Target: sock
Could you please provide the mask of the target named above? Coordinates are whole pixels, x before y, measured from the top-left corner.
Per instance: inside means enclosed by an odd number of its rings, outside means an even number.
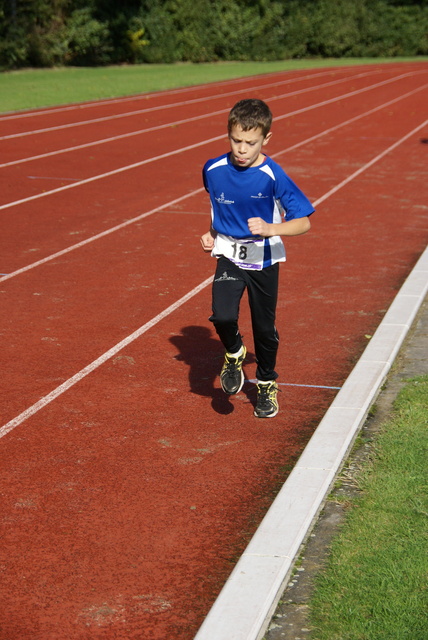
[[[229,352],[228,352],[230,356],[236,358],[242,355],[243,353],[243,347],[242,345],[238,352],[233,353]]]

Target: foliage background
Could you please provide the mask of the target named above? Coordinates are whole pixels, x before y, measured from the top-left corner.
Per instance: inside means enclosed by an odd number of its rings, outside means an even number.
[[[0,0],[0,65],[2,69],[30,67],[77,66],[98,66],[111,64],[235,61],[266,61],[314,57],[415,56],[428,54],[428,0],[120,0]]]

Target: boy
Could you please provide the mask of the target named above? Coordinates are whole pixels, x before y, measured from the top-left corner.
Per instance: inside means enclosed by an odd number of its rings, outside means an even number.
[[[222,390],[230,396],[241,391],[244,381],[242,367],[247,352],[238,328],[239,304],[246,287],[248,291],[257,368],[257,400],[254,415],[260,418],[272,418],[278,413],[276,360],[279,338],[275,325],[278,286],[279,262],[285,261],[285,252],[281,237],[305,234],[310,228],[309,216],[315,211],[308,199],[278,165],[261,151],[271,138],[272,113],[266,103],[257,99],[246,99],[238,102],[230,112],[228,120],[229,153],[207,161],[203,169],[203,180],[211,202],[211,229],[200,238],[204,250],[218,259],[212,289],[212,314],[210,318],[226,351],[220,378]]]

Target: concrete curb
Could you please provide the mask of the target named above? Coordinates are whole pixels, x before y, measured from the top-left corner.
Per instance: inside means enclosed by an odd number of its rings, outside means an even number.
[[[195,637],[195,640],[261,640],[269,624],[297,556],[362,425],[372,404],[377,396],[428,291],[428,247],[403,285],[361,357],[323,418],[226,583]]]

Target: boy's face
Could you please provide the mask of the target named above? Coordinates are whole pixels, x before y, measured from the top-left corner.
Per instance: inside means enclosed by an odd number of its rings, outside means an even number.
[[[262,147],[267,144],[272,134],[270,132],[264,137],[261,128],[244,131],[240,125],[235,125],[231,130],[229,136],[231,151],[231,159],[233,164],[243,168],[247,168],[260,165],[264,161],[264,156],[261,152]]]

